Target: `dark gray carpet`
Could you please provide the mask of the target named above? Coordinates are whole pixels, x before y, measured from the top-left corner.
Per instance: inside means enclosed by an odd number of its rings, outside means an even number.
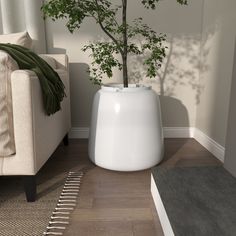
[[[221,166],[199,167],[178,167],[170,168],[168,169],[160,166],[153,168],[152,171],[155,181],[173,229],[175,236],[236,236],[236,179],[231,175]]]

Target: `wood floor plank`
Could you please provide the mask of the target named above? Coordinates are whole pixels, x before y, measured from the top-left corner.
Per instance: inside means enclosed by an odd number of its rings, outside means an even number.
[[[155,228],[154,223],[153,221],[135,221],[137,222],[133,222],[133,232],[134,236],[158,236],[156,235],[160,236],[162,232],[161,230],[159,233],[157,233]]]
[[[86,222],[87,221],[79,222],[76,220],[72,220],[70,226],[66,232],[65,231],[64,236],[72,236],[70,235],[77,236],[134,236],[133,231],[132,222],[122,221],[96,221],[90,222],[92,221]]]
[[[73,213],[74,219],[75,217],[77,221],[123,221],[121,220],[128,221],[140,221],[144,219],[147,220],[153,220],[153,218],[152,213],[150,208],[122,208],[124,209],[118,208],[94,208],[92,209],[76,209]]]
[[[78,200],[77,207],[83,209],[89,209],[93,207],[94,198],[92,197],[83,196],[79,196]]]
[[[152,200],[150,196],[149,200],[147,197],[98,197],[94,199],[93,204],[93,208],[149,208],[151,204]]]

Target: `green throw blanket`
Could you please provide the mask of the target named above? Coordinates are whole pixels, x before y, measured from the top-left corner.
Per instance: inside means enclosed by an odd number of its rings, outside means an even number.
[[[35,72],[39,79],[40,83],[42,89],[43,99],[45,110],[48,115],[54,114],[56,112],[61,109],[60,103],[65,96],[65,87],[60,78],[58,74],[40,57],[32,51],[24,47],[18,45],[12,44],[6,44],[0,43],[0,49],[8,53],[17,63],[20,69],[24,69],[31,70]]]

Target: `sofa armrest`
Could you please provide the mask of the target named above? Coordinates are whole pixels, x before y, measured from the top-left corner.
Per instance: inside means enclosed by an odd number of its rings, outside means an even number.
[[[50,116],[47,116],[44,109],[41,86],[38,78],[34,72],[27,70],[16,70],[11,74],[12,96],[13,116],[14,132],[16,149],[16,153],[14,156],[4,159],[3,170],[4,175],[35,175],[38,171],[51,155],[71,127],[70,112],[70,97],[68,73],[64,70],[59,74],[62,80],[65,85],[67,96],[62,102],[61,105],[62,109],[56,113]]]
[[[63,69],[68,71],[68,56],[65,54],[41,54],[38,56],[44,56],[48,57],[46,56],[53,58],[56,62],[56,69]]]
[[[34,125],[33,108],[34,110],[32,97],[33,93],[33,87],[38,83],[38,79],[35,73],[31,71],[25,70],[14,70],[11,75],[12,99],[13,116],[14,132],[15,139],[16,155],[8,158],[4,161],[3,169],[4,174],[25,174],[32,175],[36,174],[36,163],[35,146]]]

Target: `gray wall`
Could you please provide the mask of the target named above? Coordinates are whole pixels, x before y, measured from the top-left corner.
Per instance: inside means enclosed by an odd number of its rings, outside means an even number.
[[[233,68],[234,46],[236,31],[235,23],[236,24],[236,0],[227,0],[223,1],[219,0],[204,0],[203,19],[201,51],[200,81],[199,86],[201,91],[199,96],[200,101],[197,107],[196,127],[208,136],[223,146],[225,146],[225,142],[228,114],[230,90]]]
[[[190,1],[189,6],[183,7],[172,0],[160,1],[159,7],[157,11],[149,11],[145,10],[138,1],[129,1],[130,18],[142,16],[156,31],[168,33],[169,38],[167,44],[169,48],[167,59],[160,72],[158,78],[150,80],[144,78],[144,72],[142,64],[138,64],[134,58],[130,58],[129,62],[131,74],[139,75],[140,82],[152,85],[156,92],[160,94],[160,86],[164,86],[164,91],[161,95],[161,101],[164,126],[175,127],[186,127],[195,125],[196,110],[199,94],[198,84],[199,80],[198,62],[201,36],[201,28],[202,0],[194,1]],[[86,71],[91,61],[88,54],[82,52],[81,49],[83,45],[96,39],[105,39],[104,35],[92,21],[88,20],[82,26],[79,33],[70,34],[65,27],[65,21],[52,22],[49,18],[46,22],[47,46],[49,53],[68,53],[70,61],[70,73],[72,93],[72,125],[75,127],[88,127],[90,120],[90,112],[93,95],[98,88],[92,85],[88,79],[88,75]],[[104,79],[105,82],[121,81],[121,73],[116,70],[113,81]]]
[[[236,137],[236,108],[235,104],[236,98],[236,39],[235,41],[234,61],[233,72],[231,89],[230,104],[230,105],[227,129],[226,142],[225,162],[224,163],[225,168],[229,171],[236,177],[236,147],[235,143]]]

